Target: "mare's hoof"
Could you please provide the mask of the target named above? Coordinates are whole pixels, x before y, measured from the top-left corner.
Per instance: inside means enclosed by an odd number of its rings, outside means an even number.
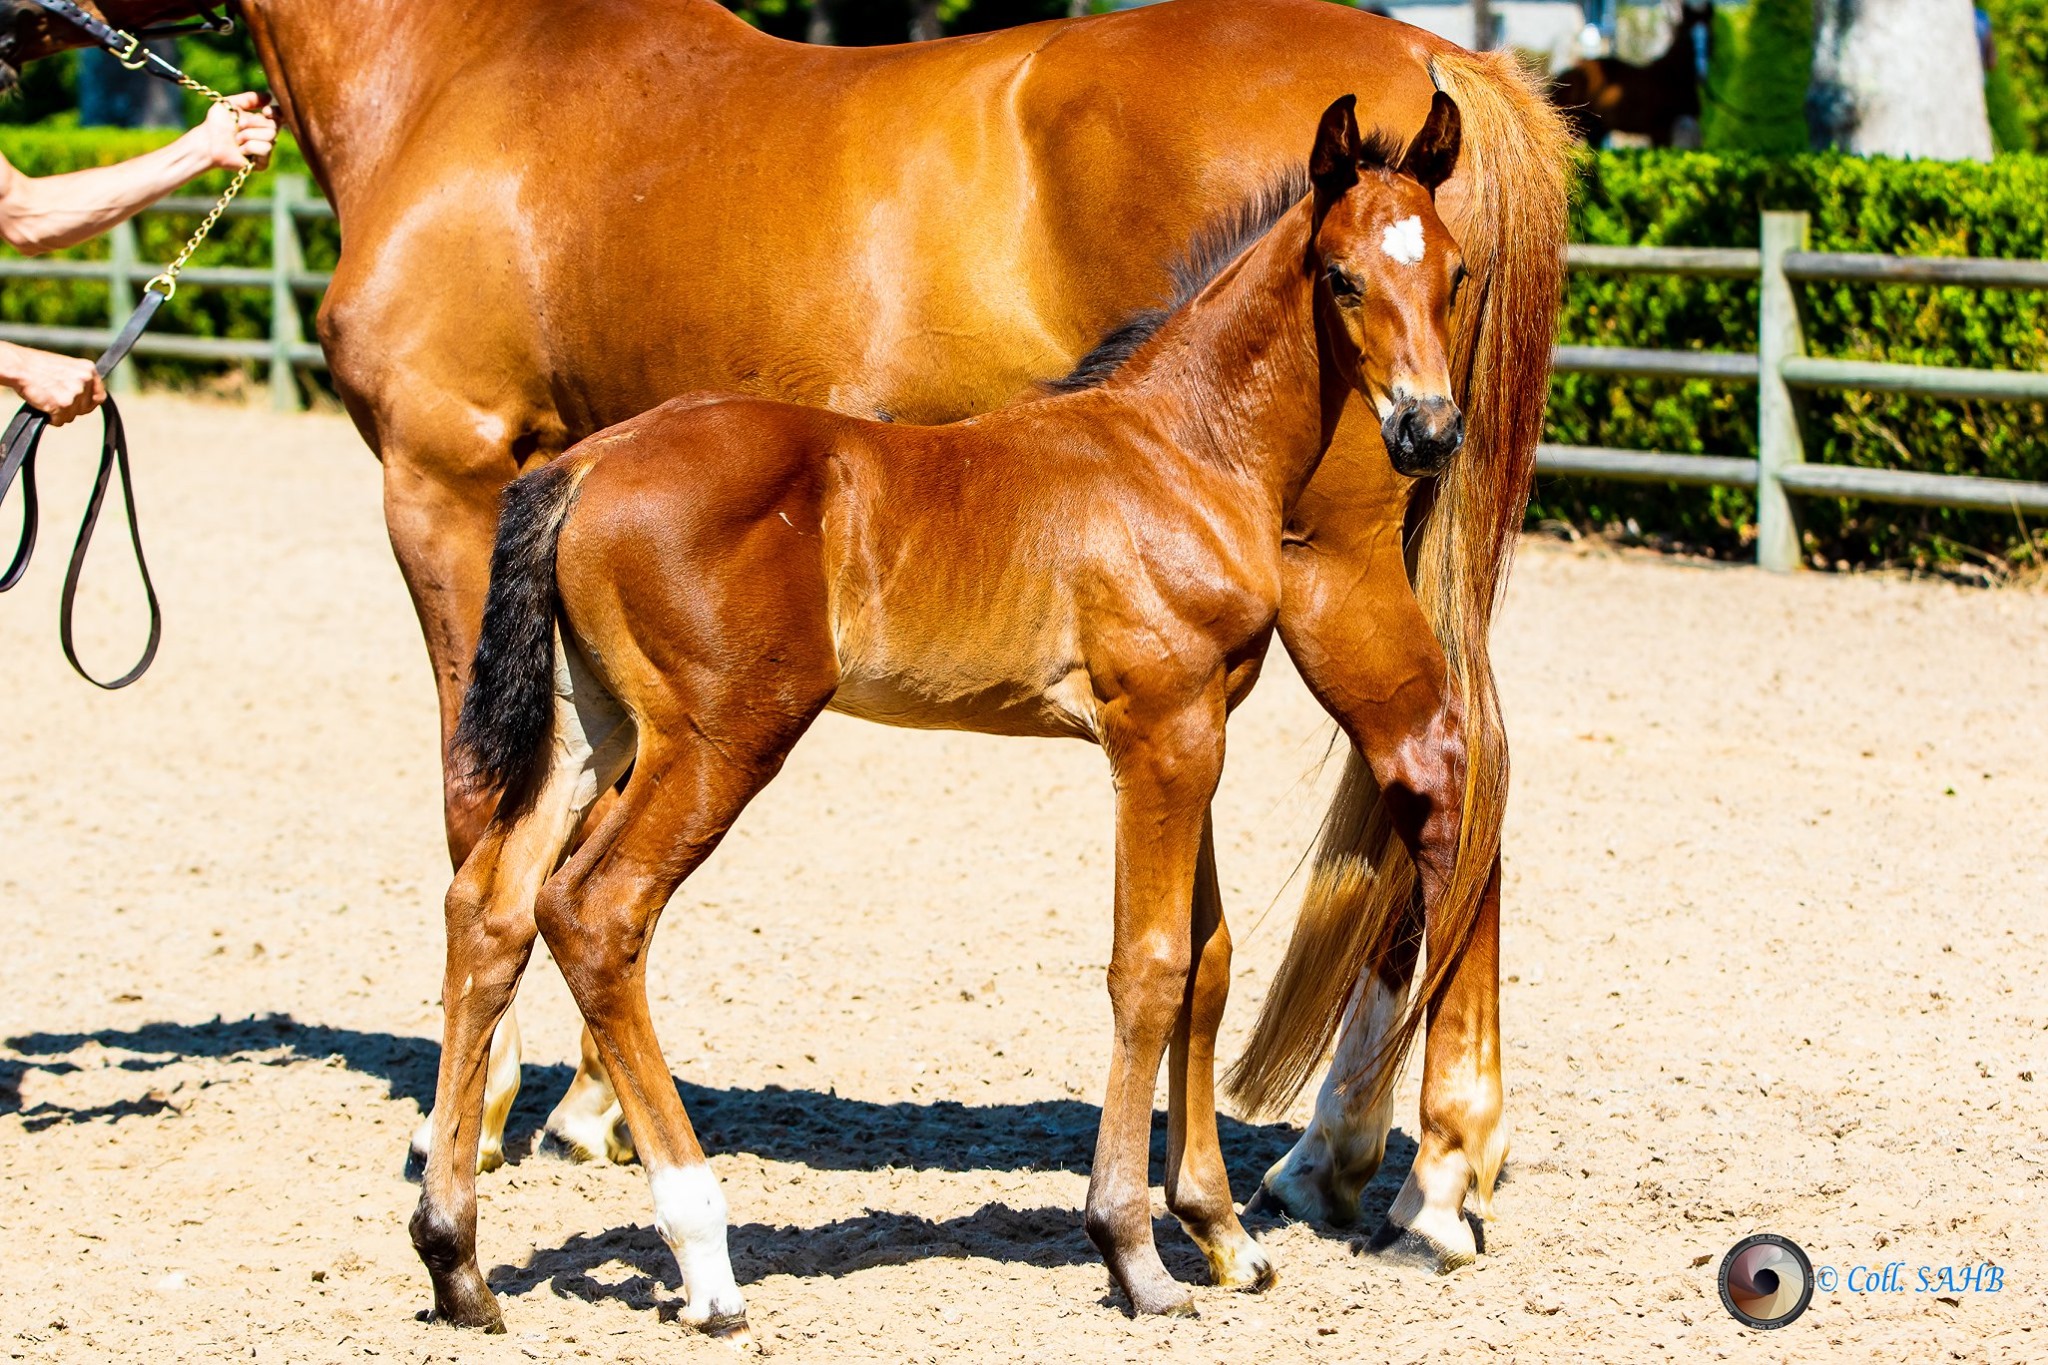
[[[592,1125],[581,1125],[580,1133],[566,1126],[556,1126],[552,1123],[542,1131],[538,1144],[538,1151],[577,1164],[591,1164],[603,1159],[617,1165],[632,1164],[636,1159],[636,1153],[629,1136],[623,1136],[616,1126],[607,1123],[600,1129]]]
[[[706,1336],[743,1351],[749,1351],[759,1349],[749,1326],[746,1314],[742,1312],[717,1314],[696,1325],[696,1329]]]
[[[1476,1256],[1473,1251],[1448,1247],[1425,1234],[1384,1221],[1367,1243],[1367,1251],[1387,1262],[1423,1269],[1432,1274],[1444,1275],[1475,1262]]]
[[[1199,1316],[1193,1298],[1183,1287],[1169,1282],[1169,1286],[1156,1291],[1129,1292],[1134,1316],[1158,1316],[1182,1318],[1195,1318]]]

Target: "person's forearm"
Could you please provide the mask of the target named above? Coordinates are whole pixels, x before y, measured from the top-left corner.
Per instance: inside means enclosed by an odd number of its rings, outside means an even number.
[[[188,134],[170,144],[117,165],[33,179],[21,175],[0,199],[0,236],[18,250],[31,255],[74,245],[113,227],[210,168],[212,163],[197,139]]]
[[[19,392],[30,370],[34,353],[13,343],[0,341],[0,385]]]

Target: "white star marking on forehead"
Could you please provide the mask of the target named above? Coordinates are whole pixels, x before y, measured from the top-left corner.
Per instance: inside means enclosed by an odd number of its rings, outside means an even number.
[[[1423,229],[1418,215],[1411,216],[1386,228],[1382,238],[1382,248],[1386,255],[1399,263],[1412,265],[1421,261],[1424,254]]]

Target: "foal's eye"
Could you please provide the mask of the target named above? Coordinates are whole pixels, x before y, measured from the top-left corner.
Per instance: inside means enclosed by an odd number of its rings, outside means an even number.
[[[1467,278],[1467,269],[1461,262],[1454,270],[1451,283],[1450,298],[1451,305],[1455,306],[1462,288]]]
[[[1355,301],[1362,296],[1362,290],[1357,281],[1338,265],[1332,265],[1327,268],[1325,277],[1334,296],[1343,301]]]

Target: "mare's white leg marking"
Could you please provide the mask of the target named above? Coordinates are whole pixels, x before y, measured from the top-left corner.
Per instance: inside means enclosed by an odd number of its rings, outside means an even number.
[[[476,1169],[478,1174],[490,1173],[504,1164],[503,1140],[505,1127],[520,1088],[521,1044],[515,1013],[509,1006],[493,1035],[489,1056],[483,1116]],[[431,1109],[422,1119],[410,1138],[407,1166],[408,1178],[424,1172],[434,1141],[435,1117]]]
[[[658,1168],[649,1173],[657,1228],[677,1259],[684,1285],[683,1320],[695,1327],[744,1318],[745,1304],[731,1271],[726,1242],[727,1206],[708,1164],[690,1166]]]
[[[543,1132],[572,1161],[591,1162],[602,1156],[616,1164],[627,1164],[635,1158],[635,1149],[617,1097],[587,1029],[583,1033],[582,1054],[576,1074],[564,1096],[547,1119]]]
[[[478,1161],[478,1173],[495,1170],[504,1164],[503,1134],[519,1091],[522,1048],[516,1016],[509,1006],[494,1031],[488,1062]]]
[[[1398,263],[1412,265],[1421,261],[1425,253],[1423,229],[1418,216],[1413,215],[1386,228],[1383,234],[1381,244],[1383,252]]]
[[[1335,1053],[1320,1089],[1313,1116],[1296,1146],[1265,1175],[1264,1186],[1294,1216],[1317,1221],[1354,1222],[1358,1215],[1358,1198],[1382,1162],[1393,1110],[1392,1086],[1380,1103],[1368,1106],[1372,1065],[1382,1041],[1399,1017],[1403,1002],[1386,988],[1375,971],[1368,967],[1348,1002]]]

